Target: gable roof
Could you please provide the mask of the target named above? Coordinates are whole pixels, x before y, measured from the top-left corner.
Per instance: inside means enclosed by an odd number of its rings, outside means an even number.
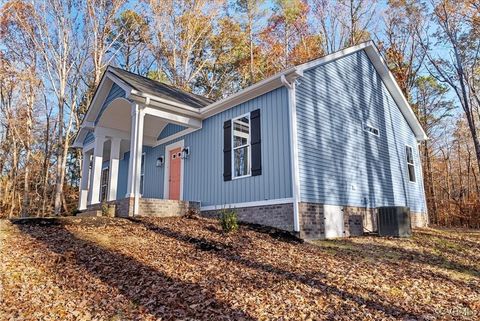
[[[383,58],[379,52],[373,41],[368,41],[358,45],[347,48],[297,66],[287,69],[257,83],[240,91],[235,94],[204,107],[200,110],[202,114],[208,117],[236,105],[284,85],[281,78],[286,79],[290,82],[295,79],[302,76],[304,71],[333,61],[362,50],[364,50],[402,113],[416,137],[418,141],[427,140],[428,138],[420,123],[416,117],[412,109]]]
[[[109,66],[104,74],[120,85],[132,99],[141,99],[160,103],[163,107],[196,117],[204,119],[228,109],[280,87],[285,86],[285,81],[292,83],[296,79],[302,76],[304,71],[336,60],[359,51],[364,50],[385,85],[389,91],[405,119],[414,133],[418,141],[427,140],[427,136],[395,79],[373,41],[369,41],[358,45],[341,50],[303,64],[289,68],[263,80],[232,95],[215,102],[207,98],[187,92],[182,90],[115,67]],[[80,139],[85,136],[82,130],[92,126],[87,117],[98,112],[95,108],[89,108],[76,138],[74,146],[81,146]],[[97,96],[96,92],[92,101],[92,106]],[[97,91],[102,85],[102,81],[97,88]]]
[[[178,88],[138,75],[116,67],[109,66],[109,70],[131,87],[133,89],[139,92],[156,96],[175,102],[188,105],[197,108],[201,108],[213,103],[213,101],[205,97],[187,92]]]

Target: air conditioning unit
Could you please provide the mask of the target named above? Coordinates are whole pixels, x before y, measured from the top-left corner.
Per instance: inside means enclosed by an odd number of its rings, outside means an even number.
[[[408,207],[378,207],[378,231],[380,236],[407,237],[411,237],[411,228],[410,211]]]

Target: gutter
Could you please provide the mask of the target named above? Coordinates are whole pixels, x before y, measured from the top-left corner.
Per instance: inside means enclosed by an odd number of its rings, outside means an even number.
[[[288,92],[288,101],[290,120],[289,124],[290,130],[290,150],[291,154],[292,188],[293,199],[294,219],[294,232],[300,232],[299,206],[300,196],[299,169],[298,152],[297,129],[296,100],[296,93],[295,82],[296,78],[288,81],[284,75],[281,75],[280,79],[282,84],[287,88]]]

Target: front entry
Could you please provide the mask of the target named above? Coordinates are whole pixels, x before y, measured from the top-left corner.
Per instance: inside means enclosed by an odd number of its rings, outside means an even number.
[[[180,147],[169,150],[169,160],[170,164],[169,169],[169,199],[174,200],[179,200],[180,198],[181,171],[181,147]]]

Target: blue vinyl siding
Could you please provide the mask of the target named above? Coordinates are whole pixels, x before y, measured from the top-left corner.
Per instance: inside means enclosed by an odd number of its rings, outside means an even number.
[[[145,190],[144,197],[163,198],[164,174],[164,167],[155,167],[157,157],[165,155],[165,146],[174,142],[184,139],[184,145],[190,147],[191,154],[184,162],[184,199],[188,200],[201,201],[204,206],[287,198],[292,197],[289,133],[288,98],[286,89],[282,87],[204,120],[201,129],[162,145],[147,150],[146,156],[145,179]],[[253,177],[244,178],[223,182],[223,123],[227,120],[259,108],[261,112],[262,160],[262,175]],[[123,186],[118,191],[123,194]],[[126,166],[121,164],[121,171]],[[124,157],[123,162],[129,157]]]
[[[187,127],[175,124],[167,124],[163,130],[162,130],[157,139],[160,140],[164,138],[168,137],[177,133],[183,130],[187,129]]]
[[[87,145],[95,140],[95,136],[93,132],[88,132],[88,133],[85,137],[83,144],[84,146]]]
[[[300,190],[301,200],[307,202],[316,202],[325,204],[375,207],[384,206],[409,206],[413,211],[426,212],[419,154],[416,139],[411,129],[365,53],[361,51],[306,71],[297,86],[297,111]],[[413,146],[417,181],[413,183],[409,181],[405,156],[405,144]],[[380,129],[378,137],[363,130],[363,123]]]
[[[114,99],[122,97],[125,97],[125,91],[119,86],[115,83],[113,83],[111,88],[103,104],[95,122],[96,125],[98,121],[101,117],[104,111],[107,107]]]
[[[125,197],[127,192],[128,175],[129,157],[130,152],[126,152],[120,160],[119,163],[119,172],[117,186],[117,199],[121,199]]]

